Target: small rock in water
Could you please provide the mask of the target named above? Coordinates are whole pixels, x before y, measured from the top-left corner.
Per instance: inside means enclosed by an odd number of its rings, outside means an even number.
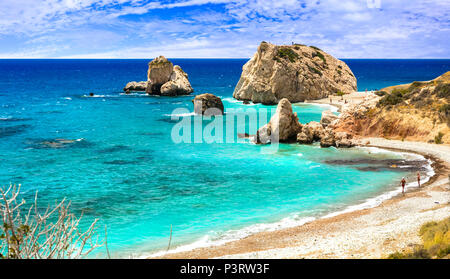
[[[194,111],[196,114],[209,115],[222,115],[224,111],[224,107],[222,102],[220,98],[214,95],[209,93],[204,93],[206,94],[197,95],[192,101],[194,105]]]
[[[238,138],[248,138],[251,136],[247,133],[238,133]]]

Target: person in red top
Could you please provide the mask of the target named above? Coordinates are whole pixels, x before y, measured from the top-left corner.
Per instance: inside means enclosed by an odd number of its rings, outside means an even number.
[[[404,194],[404,190],[406,183],[405,177],[403,177],[401,181],[402,191],[403,196]]]
[[[417,175],[418,187],[421,187],[421,182],[420,184],[421,177],[419,172],[417,172]]]

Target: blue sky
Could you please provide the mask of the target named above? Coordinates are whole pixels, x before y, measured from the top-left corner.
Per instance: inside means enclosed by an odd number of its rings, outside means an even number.
[[[119,0],[0,0],[0,58],[152,58],[159,55],[175,58],[210,58],[214,57],[235,58],[251,57],[262,40],[278,44],[289,44],[293,42],[316,46],[340,58],[450,58],[450,0],[285,0],[268,1],[264,0],[242,0],[238,1],[210,0],[171,0],[165,1]]]

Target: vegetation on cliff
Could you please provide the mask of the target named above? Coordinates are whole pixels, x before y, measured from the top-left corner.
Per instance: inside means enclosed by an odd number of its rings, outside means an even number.
[[[374,93],[380,97],[378,103],[373,107],[362,113],[353,113],[355,117],[350,117],[341,123],[342,130],[350,130],[357,135],[381,137],[392,139],[411,140],[426,141],[432,143],[450,143],[450,71],[435,79],[430,81],[417,81],[412,83],[388,87]]]
[[[449,258],[450,254],[450,217],[439,222],[430,222],[423,225],[420,230],[419,233],[422,239],[423,243],[419,245],[410,251],[393,253],[388,256],[389,259],[419,259],[442,258]]]

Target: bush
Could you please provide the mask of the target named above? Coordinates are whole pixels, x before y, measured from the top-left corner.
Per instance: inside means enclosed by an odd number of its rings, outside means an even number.
[[[439,132],[438,135],[435,136],[434,141],[436,144],[442,144],[443,142],[442,143],[442,138],[444,134],[441,132]]]
[[[313,55],[313,58],[317,56],[318,57],[322,60],[324,64],[326,64],[326,60],[324,56],[321,52],[317,51],[318,52],[313,52],[312,57]]]
[[[313,67],[309,66],[308,65],[309,70],[320,75],[321,76],[322,76],[322,72],[319,70]]]
[[[437,97],[441,98],[450,99],[450,83],[442,83],[438,85],[437,85],[434,91]]]
[[[376,91],[375,94],[381,97],[386,95],[388,93],[384,91]]]
[[[388,256],[388,259],[418,259],[441,258],[447,257],[450,253],[450,217],[449,217],[439,222],[429,222],[423,225],[420,230],[419,233],[421,236],[423,243],[424,244],[417,247],[411,252],[407,252],[403,253],[397,252],[393,253]]]
[[[0,228],[0,259],[4,258],[9,259],[44,259],[81,258],[86,257],[95,249],[106,244],[106,233],[105,238],[102,242],[97,233],[97,218],[93,221],[86,231],[82,231],[79,227],[81,217],[76,217],[70,210],[70,203],[66,203],[65,200],[58,203],[52,208],[48,207],[44,209],[37,204],[37,193],[35,199],[35,203],[28,208],[24,209],[25,201],[20,199],[20,184],[18,188],[12,185],[6,189],[0,188],[0,217],[2,221]]]
[[[391,93],[386,95],[381,99],[380,100],[378,104],[379,106],[396,105],[404,101],[403,99],[403,95],[407,93],[407,91],[399,89],[394,89]]]
[[[279,57],[287,59],[289,59],[290,62],[295,62],[298,57],[298,54],[290,48],[289,48],[283,47],[285,48],[279,48],[277,53]]]
[[[309,46],[312,48],[316,50],[321,51],[321,49],[315,46]]]
[[[346,94],[345,93],[339,90],[336,92],[337,97],[338,96],[342,96]]]

